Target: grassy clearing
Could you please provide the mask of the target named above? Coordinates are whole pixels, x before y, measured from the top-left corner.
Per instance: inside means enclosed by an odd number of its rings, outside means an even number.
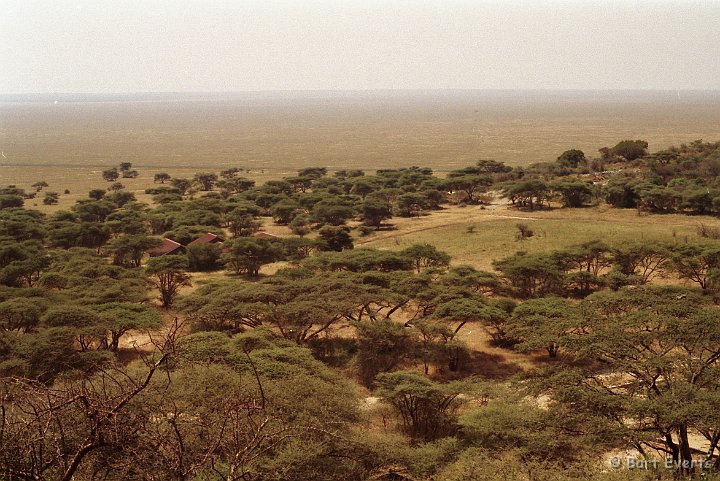
[[[491,262],[519,251],[534,252],[546,252],[593,240],[600,239],[612,245],[618,245],[624,242],[659,240],[674,243],[697,242],[702,240],[695,231],[701,222],[707,225],[720,226],[720,221],[713,217],[674,215],[639,215],[632,209],[614,209],[607,207],[597,207],[582,209],[558,209],[532,212],[520,211],[503,205],[488,209],[477,207],[452,207],[419,219],[394,219],[398,230],[379,232],[359,241],[361,246],[395,250],[404,248],[414,243],[431,243],[452,255],[454,264],[469,264],[481,269],[492,269]],[[534,237],[521,241],[516,240],[517,223],[526,223],[535,233]],[[474,226],[474,232],[468,233],[469,226]]]

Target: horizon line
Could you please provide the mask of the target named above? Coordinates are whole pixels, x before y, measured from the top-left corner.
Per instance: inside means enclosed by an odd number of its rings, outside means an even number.
[[[720,87],[716,88],[591,88],[401,88],[337,89],[268,89],[246,90],[163,90],[141,91],[76,92],[71,91],[21,92],[8,92],[0,93],[0,97],[13,96],[66,95],[129,95],[208,94],[218,95],[229,94],[298,93],[371,93],[414,92],[581,92],[597,92],[601,93],[622,92],[645,92],[649,93],[680,92],[720,92]]]

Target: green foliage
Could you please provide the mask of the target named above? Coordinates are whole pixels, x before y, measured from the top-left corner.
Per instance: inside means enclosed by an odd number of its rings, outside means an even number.
[[[418,273],[428,269],[440,269],[447,268],[450,261],[450,257],[447,253],[437,250],[433,245],[427,244],[415,244],[403,250],[399,253],[406,258],[410,259],[415,269]]]
[[[200,190],[207,191],[212,190],[214,186],[218,179],[217,175],[213,173],[196,173],[192,181],[197,185]],[[180,188],[178,185],[174,185],[175,187]]]
[[[492,263],[507,279],[519,297],[523,298],[538,297],[555,294],[562,293],[564,278],[564,273],[552,256],[544,254],[533,254],[518,253],[513,256]]]
[[[162,235],[165,238],[171,239],[183,245],[187,245],[198,238],[208,233],[213,233],[217,235],[221,235],[223,230],[211,225],[180,225],[170,230],[164,231]]]
[[[570,355],[582,362],[549,372],[538,373],[543,379],[533,375],[536,382],[546,388],[552,384],[551,397],[562,406],[590,419],[599,417],[609,429],[621,434],[624,440],[637,446],[652,446],[658,438],[675,460],[689,460],[691,455],[687,430],[704,422],[696,413],[701,412],[709,396],[715,396],[717,380],[715,374],[719,360],[720,332],[716,322],[709,321],[716,315],[716,307],[706,305],[698,294],[674,288],[645,288],[594,293],[581,303],[582,315],[575,319],[573,329],[563,345]],[[594,360],[602,360],[602,365],[593,364]]]
[[[711,290],[714,286],[718,269],[720,269],[720,245],[711,244],[706,246],[694,245],[688,245],[682,246],[673,250],[672,260],[672,264],[679,277],[698,284],[704,290]]]
[[[42,324],[49,327],[62,328],[67,328],[72,334],[75,340],[80,347],[81,351],[87,351],[94,347],[97,347],[104,342],[106,330],[101,317],[91,309],[81,306],[68,304],[68,305],[55,306],[49,309],[42,317]]]
[[[565,180],[553,183],[551,187],[553,191],[559,194],[562,198],[563,206],[568,207],[580,207],[590,202],[594,193],[591,184],[581,181],[569,181]]]
[[[641,140],[625,140],[620,142],[610,149],[612,155],[621,157],[628,161],[632,161],[639,158],[643,157],[647,154],[648,142]]]
[[[639,284],[646,284],[654,278],[662,273],[669,264],[671,257],[671,248],[661,243],[653,242],[636,242],[623,245],[613,250],[613,261],[621,273],[627,276],[637,276]]]
[[[119,208],[122,207],[131,202],[135,202],[136,200],[134,193],[122,190],[117,190],[119,191],[112,192],[106,195],[103,199],[110,202]]]
[[[571,302],[565,299],[556,297],[548,297],[539,299],[530,299],[517,306],[512,312],[512,316],[508,326],[509,333],[521,341],[517,348],[530,351],[545,349],[550,357],[556,357],[559,351],[564,344],[570,331],[574,326],[578,314],[576,306]]]
[[[163,172],[162,172],[154,174],[153,182],[163,184],[171,179],[171,178],[170,174]]]
[[[303,265],[308,268],[315,270],[330,271],[339,271],[362,272],[374,270],[385,272],[401,270],[411,270],[413,267],[413,261],[402,253],[365,249],[357,249],[343,252],[321,252],[306,261]]]
[[[45,191],[43,199],[43,204],[46,205],[56,205],[59,201],[59,194],[56,192]]]
[[[106,220],[105,225],[108,228],[115,234],[121,233],[138,235],[147,233],[146,221],[146,216],[144,212],[129,205],[125,208],[117,210],[109,215]]]
[[[324,199],[316,203],[312,208],[311,215],[314,221],[320,224],[327,224],[331,226],[340,226],[346,223],[347,220],[353,217],[354,213],[353,209],[350,203],[341,199],[330,198]]]
[[[282,248],[279,244],[268,239],[256,238],[244,238],[240,237],[226,243],[224,247],[225,252],[221,256],[220,260],[225,264],[227,268],[238,274],[246,274],[250,276],[257,277],[262,266],[279,260],[283,257],[283,252]]]
[[[348,227],[344,226],[337,227],[325,226],[318,231],[318,249],[322,251],[334,251],[338,252],[354,248],[353,241]]]
[[[154,286],[159,290],[161,303],[164,308],[170,307],[177,296],[181,287],[191,285],[190,281],[190,277],[186,272],[188,268],[188,262],[187,258],[181,256],[171,255],[151,258],[146,265],[146,272]]]
[[[187,247],[188,270],[192,271],[212,271],[218,269],[220,265],[221,247],[217,244],[204,243],[202,244],[194,244]]]
[[[461,403],[459,396],[463,390],[463,384],[453,384],[443,385],[435,383],[416,373],[402,371],[391,373],[382,373],[377,376],[378,394],[386,402],[391,405],[396,413],[401,419],[404,431],[413,439],[425,441],[437,439],[455,431],[455,414]]]
[[[19,241],[34,240],[43,240],[46,235],[45,222],[45,216],[41,213],[37,211],[14,208],[0,209],[0,238],[10,238]]]
[[[262,224],[260,221],[256,221],[252,215],[241,215],[239,216],[231,214],[228,215],[227,222],[228,228],[234,237],[246,237],[250,236],[259,230]]]
[[[410,333],[403,325],[386,319],[376,321],[363,321],[355,324],[358,338],[358,352],[357,356],[358,370],[361,382],[367,386],[372,386],[378,373],[391,371],[400,366],[411,354],[412,343]]]
[[[604,190],[605,201],[614,207],[623,208],[631,208],[636,207],[639,199],[639,195],[636,189],[637,181],[629,178],[619,177],[615,176],[610,179]]]
[[[188,179],[180,178],[174,178],[170,180],[171,185],[179,191],[181,195],[186,195],[193,185],[193,181]]]
[[[562,153],[557,159],[557,163],[562,167],[577,168],[578,166],[586,164],[587,160],[583,151],[576,149],[572,149]]]
[[[289,224],[290,229],[292,233],[301,237],[305,236],[311,232],[310,225],[311,221],[310,217],[304,214],[299,214],[294,216],[292,220]]]
[[[14,287],[32,287],[38,280],[44,271],[48,269],[52,262],[52,258],[45,252],[41,243],[36,240],[29,240],[18,242],[0,239],[0,285],[4,285]]]
[[[109,248],[113,256],[113,264],[125,267],[141,267],[142,259],[146,251],[163,244],[159,238],[141,235],[123,235],[111,243]]]
[[[379,228],[383,221],[392,218],[392,209],[389,203],[380,201],[378,200],[370,199],[363,202],[361,209],[361,216],[365,225]]]
[[[80,220],[86,222],[104,222],[109,214],[118,207],[114,203],[104,199],[100,200],[84,199],[80,199],[72,208],[73,212],[75,212]]]
[[[120,338],[131,330],[143,330],[145,331],[159,329],[163,324],[161,315],[157,310],[149,306],[134,303],[124,302],[111,302],[92,306],[92,310],[96,312],[101,318],[104,326],[108,331],[110,336],[109,349],[113,351],[117,351],[119,347]]]
[[[22,196],[16,195],[0,194],[0,210],[4,209],[17,208],[21,208],[24,204],[24,200]]]
[[[26,333],[34,329],[38,326],[43,315],[48,306],[46,300],[29,297],[14,297],[0,303],[0,329],[6,331],[18,331]]]
[[[119,173],[116,167],[111,169],[107,169],[102,171],[102,178],[108,182],[112,182],[116,181],[119,177]]]
[[[270,214],[273,218],[274,222],[280,225],[288,225],[300,211],[300,206],[296,201],[289,199],[284,199],[272,205],[270,209]]]
[[[521,208],[526,208],[532,211],[537,207],[542,207],[543,203],[547,202],[550,196],[551,191],[546,182],[538,179],[533,179],[529,180],[524,180],[508,185],[503,191],[504,196],[509,198],[514,206]]]

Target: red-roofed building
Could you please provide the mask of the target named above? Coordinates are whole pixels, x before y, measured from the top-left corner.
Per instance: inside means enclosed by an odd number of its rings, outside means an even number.
[[[189,243],[188,246],[199,244],[213,244],[225,242],[223,238],[217,235],[211,233],[207,233]]]
[[[174,254],[181,254],[185,252],[185,247],[179,243],[170,239],[164,238],[162,245],[148,250],[147,253],[150,257],[155,257]]]

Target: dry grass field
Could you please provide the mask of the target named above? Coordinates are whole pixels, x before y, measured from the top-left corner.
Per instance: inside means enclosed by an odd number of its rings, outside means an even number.
[[[696,234],[699,223],[720,228],[720,221],[714,217],[677,215],[639,215],[635,209],[616,209],[605,206],[577,209],[558,208],[552,210],[520,211],[502,202],[485,209],[479,206],[451,207],[424,217],[408,219],[393,218],[397,230],[381,231],[358,241],[359,246],[386,249],[402,249],[414,243],[430,243],[453,255],[453,264],[468,264],[480,269],[492,270],[492,261],[508,256],[518,251],[535,252],[547,252],[594,240],[602,240],[611,245],[618,245],[624,242],[661,240],[672,243],[699,242],[704,240]],[[516,239],[518,222],[525,224],[536,233],[532,238],[521,241]]]
[[[553,159],[568,148],[579,148],[592,155],[599,148],[629,137],[648,140],[651,151],[700,138],[707,140],[720,138],[720,94],[716,92],[641,92],[465,91],[398,92],[335,93],[331,92],[164,95],[146,97],[84,97],[63,95],[32,98],[0,97],[0,148],[3,152],[2,165],[80,168],[100,167],[129,161],[144,169],[217,169],[233,166],[272,171],[318,165],[333,169],[352,168],[374,169],[415,165],[429,166],[442,172],[471,163],[480,158],[492,158],[516,165]]]

